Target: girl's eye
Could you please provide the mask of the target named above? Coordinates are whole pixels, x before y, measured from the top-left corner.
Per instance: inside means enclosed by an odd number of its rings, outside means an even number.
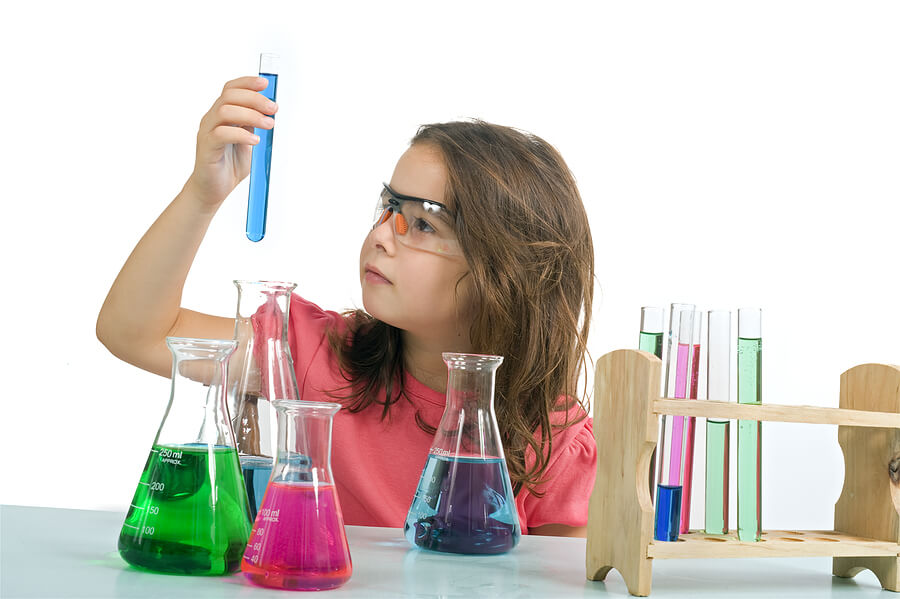
[[[418,232],[425,233],[429,234],[436,233],[436,230],[425,220],[421,218],[414,218],[413,229]]]

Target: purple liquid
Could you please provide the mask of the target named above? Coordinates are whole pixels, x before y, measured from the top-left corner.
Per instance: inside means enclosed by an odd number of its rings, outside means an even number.
[[[671,435],[671,448],[668,485],[673,487],[682,485],[681,475],[682,455],[684,435],[684,416],[674,416]],[[691,344],[683,344],[679,343],[677,349],[674,398],[681,399],[686,398],[690,359]]]
[[[249,580],[262,586],[298,590],[323,590],[337,587],[345,583],[351,576],[352,564],[338,500],[333,486],[303,482],[297,483],[271,482],[266,492],[241,563],[241,570]]]
[[[469,554],[494,554],[509,551],[517,544],[521,534],[517,513],[504,459],[448,458],[431,454],[428,458],[405,525],[405,535],[410,543],[423,548],[438,551]]]

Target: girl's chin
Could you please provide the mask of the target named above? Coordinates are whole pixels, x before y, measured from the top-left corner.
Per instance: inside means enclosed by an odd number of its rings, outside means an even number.
[[[397,326],[389,311],[383,309],[379,301],[367,296],[364,290],[362,301],[363,307],[366,313],[376,319],[392,326]]]

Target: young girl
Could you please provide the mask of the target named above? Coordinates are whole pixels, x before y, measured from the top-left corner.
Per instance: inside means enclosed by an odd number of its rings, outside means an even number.
[[[558,152],[540,138],[513,129],[476,121],[422,126],[381,191],[375,223],[361,247],[359,272],[365,310],[337,314],[293,295],[290,310],[291,347],[301,399],[340,402],[345,406],[334,419],[332,466],[346,524],[402,527],[444,405],[447,371],[441,355],[445,351],[503,355],[505,360],[497,372],[495,407],[522,530],[534,534],[583,535],[596,471],[596,447],[589,418],[577,397],[577,381],[585,361],[593,285],[593,250],[587,217],[574,180]],[[234,335],[234,320],[180,308],[182,289],[194,256],[218,207],[249,171],[251,147],[258,142],[252,128],[273,128],[277,106],[258,92],[266,86],[264,78],[246,77],[230,81],[200,124],[194,170],[182,190],[141,239],[114,282],[98,317],[97,336],[115,356],[149,371],[168,377],[172,363],[165,336],[228,339]]]

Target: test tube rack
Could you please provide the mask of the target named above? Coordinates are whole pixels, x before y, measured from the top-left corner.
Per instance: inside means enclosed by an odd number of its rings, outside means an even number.
[[[646,596],[650,594],[653,559],[796,557],[833,557],[833,575],[851,578],[864,569],[872,570],[885,590],[900,591],[900,365],[866,364],[854,367],[841,374],[839,408],[763,404],[752,405],[701,400],[669,399],[659,395],[661,362],[654,354],[625,348],[603,355],[596,365],[594,431],[599,456],[596,481],[590,501],[587,536],[586,573],[589,580],[603,580],[613,567],[621,574],[631,595]],[[659,436],[660,414],[712,418],[838,425],[838,440],[846,462],[843,490],[835,506],[834,531],[764,531],[759,542],[741,542],[735,534],[707,535],[698,530],[682,535],[677,543],[653,540],[654,512],[650,493],[649,464]]]

